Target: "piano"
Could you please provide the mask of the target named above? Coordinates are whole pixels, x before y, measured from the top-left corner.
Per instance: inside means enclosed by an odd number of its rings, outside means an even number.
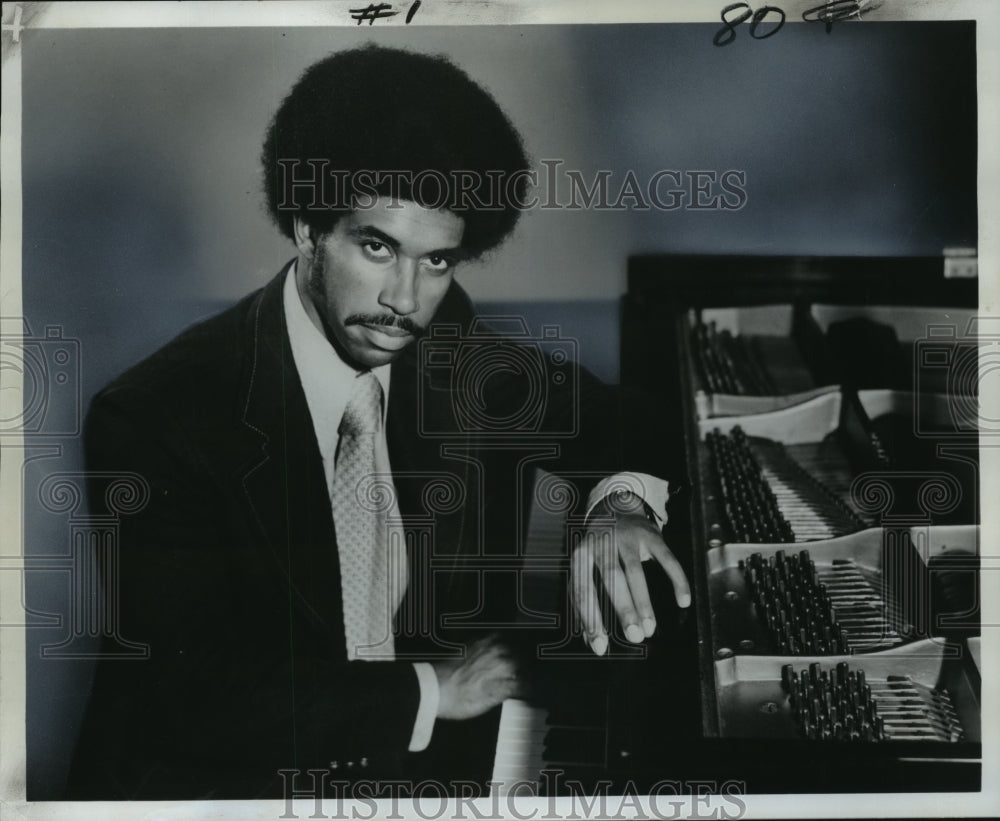
[[[733,784],[746,793],[977,791],[981,786],[977,353],[987,334],[977,318],[977,280],[945,278],[942,258],[792,258],[653,255],[631,258],[622,329],[622,386],[644,390],[663,411],[662,422],[642,435],[669,437],[672,450],[685,456],[688,490],[672,498],[665,538],[687,572],[695,594],[690,613],[678,612],[663,571],[645,565],[660,628],[635,657],[539,661],[536,685],[526,699],[503,704],[490,789],[499,794],[643,793],[669,782],[678,793],[697,791],[697,783]],[[529,527],[529,552],[557,554],[566,532],[558,518],[535,509]]]

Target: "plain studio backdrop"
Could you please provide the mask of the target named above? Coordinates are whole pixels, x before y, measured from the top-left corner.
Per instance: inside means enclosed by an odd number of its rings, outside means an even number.
[[[458,279],[486,313],[522,315],[535,334],[545,322],[577,341],[581,361],[610,383],[618,379],[618,309],[629,255],[644,252],[767,255],[939,255],[946,246],[976,246],[976,80],[974,23],[848,23],[832,27],[791,22],[769,39],[753,40],[744,25],[726,48],[711,44],[718,25],[533,26],[448,28],[366,26],[326,29],[39,30],[23,32],[24,315],[45,356],[47,327],[78,343],[78,365],[70,365],[73,390],[52,390],[53,419],[82,414],[95,390],[188,325],[261,286],[293,255],[293,246],[272,226],[263,207],[259,155],[265,129],[276,107],[305,67],[333,51],[369,41],[447,55],[493,93],[521,132],[544,184],[545,159],[588,179],[606,170],[613,199],[629,170],[643,185],[658,171],[740,173],[745,200],[738,209],[531,209],[507,243],[483,261],[459,270]],[[71,605],[69,573],[39,570],[27,576],[28,632],[28,798],[58,798],[91,674],[90,661],[42,657],[40,647],[66,641],[71,619],[46,627],[43,614],[67,614]],[[63,425],[25,467],[26,553],[35,556],[70,556],[69,517],[40,505],[36,488],[52,473],[79,470],[80,442],[72,425]]]

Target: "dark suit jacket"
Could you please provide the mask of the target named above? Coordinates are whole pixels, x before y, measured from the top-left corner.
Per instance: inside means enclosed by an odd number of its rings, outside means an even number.
[[[109,660],[99,665],[66,798],[245,798],[281,794],[280,769],[342,768],[352,761],[364,777],[400,775],[419,700],[419,686],[409,658],[450,649],[505,617],[513,603],[481,586],[477,563],[482,555],[510,553],[524,524],[525,494],[533,465],[591,472],[614,468],[620,459],[614,403],[586,373],[574,386],[548,392],[540,429],[566,430],[566,415],[580,411],[581,427],[598,433],[550,442],[535,437],[522,445],[490,442],[458,429],[454,396],[439,376],[420,369],[414,344],[393,365],[387,414],[387,437],[401,512],[412,527],[410,585],[397,626],[397,661],[346,663],[338,563],[330,504],[313,428],[284,327],[281,276],[218,316],[192,328],[112,383],[93,400],[85,432],[89,471],[133,471],[149,482],[150,500],[141,512],[121,518],[118,584],[111,586],[122,638],[150,645],[148,660]],[[468,328],[473,311],[465,293],[453,284],[434,321]],[[498,418],[524,404],[523,384],[490,382],[490,401]],[[427,613],[471,613],[456,627],[420,623]],[[91,508],[101,513],[105,489],[98,478],[90,486]],[[421,435],[421,430],[445,431],[457,428],[448,440]]]

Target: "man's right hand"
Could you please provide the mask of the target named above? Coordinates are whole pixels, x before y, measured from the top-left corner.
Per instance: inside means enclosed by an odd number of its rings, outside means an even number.
[[[433,666],[439,682],[439,705],[437,714],[439,718],[461,720],[479,716],[519,692],[516,667],[508,651],[495,636],[489,636],[473,643],[467,650],[463,659],[435,662]]]

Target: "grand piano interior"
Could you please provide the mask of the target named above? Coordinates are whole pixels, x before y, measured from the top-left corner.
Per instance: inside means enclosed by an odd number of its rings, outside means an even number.
[[[520,778],[536,783],[539,794],[584,790],[647,791],[664,782],[734,784],[750,793],[951,791],[980,790],[979,541],[976,279],[945,278],[942,258],[750,258],[660,255],[631,258],[623,311],[622,386],[646,390],[663,416],[637,439],[659,437],[674,456],[663,475],[678,477],[676,461],[685,463],[684,488],[671,499],[666,538],[695,588],[691,613],[678,613],[663,572],[646,565],[660,628],[644,646],[641,663],[623,651],[608,658],[539,658],[536,687],[527,701],[505,704],[493,773],[499,792]],[[560,525],[533,520],[532,527],[559,541]]]

